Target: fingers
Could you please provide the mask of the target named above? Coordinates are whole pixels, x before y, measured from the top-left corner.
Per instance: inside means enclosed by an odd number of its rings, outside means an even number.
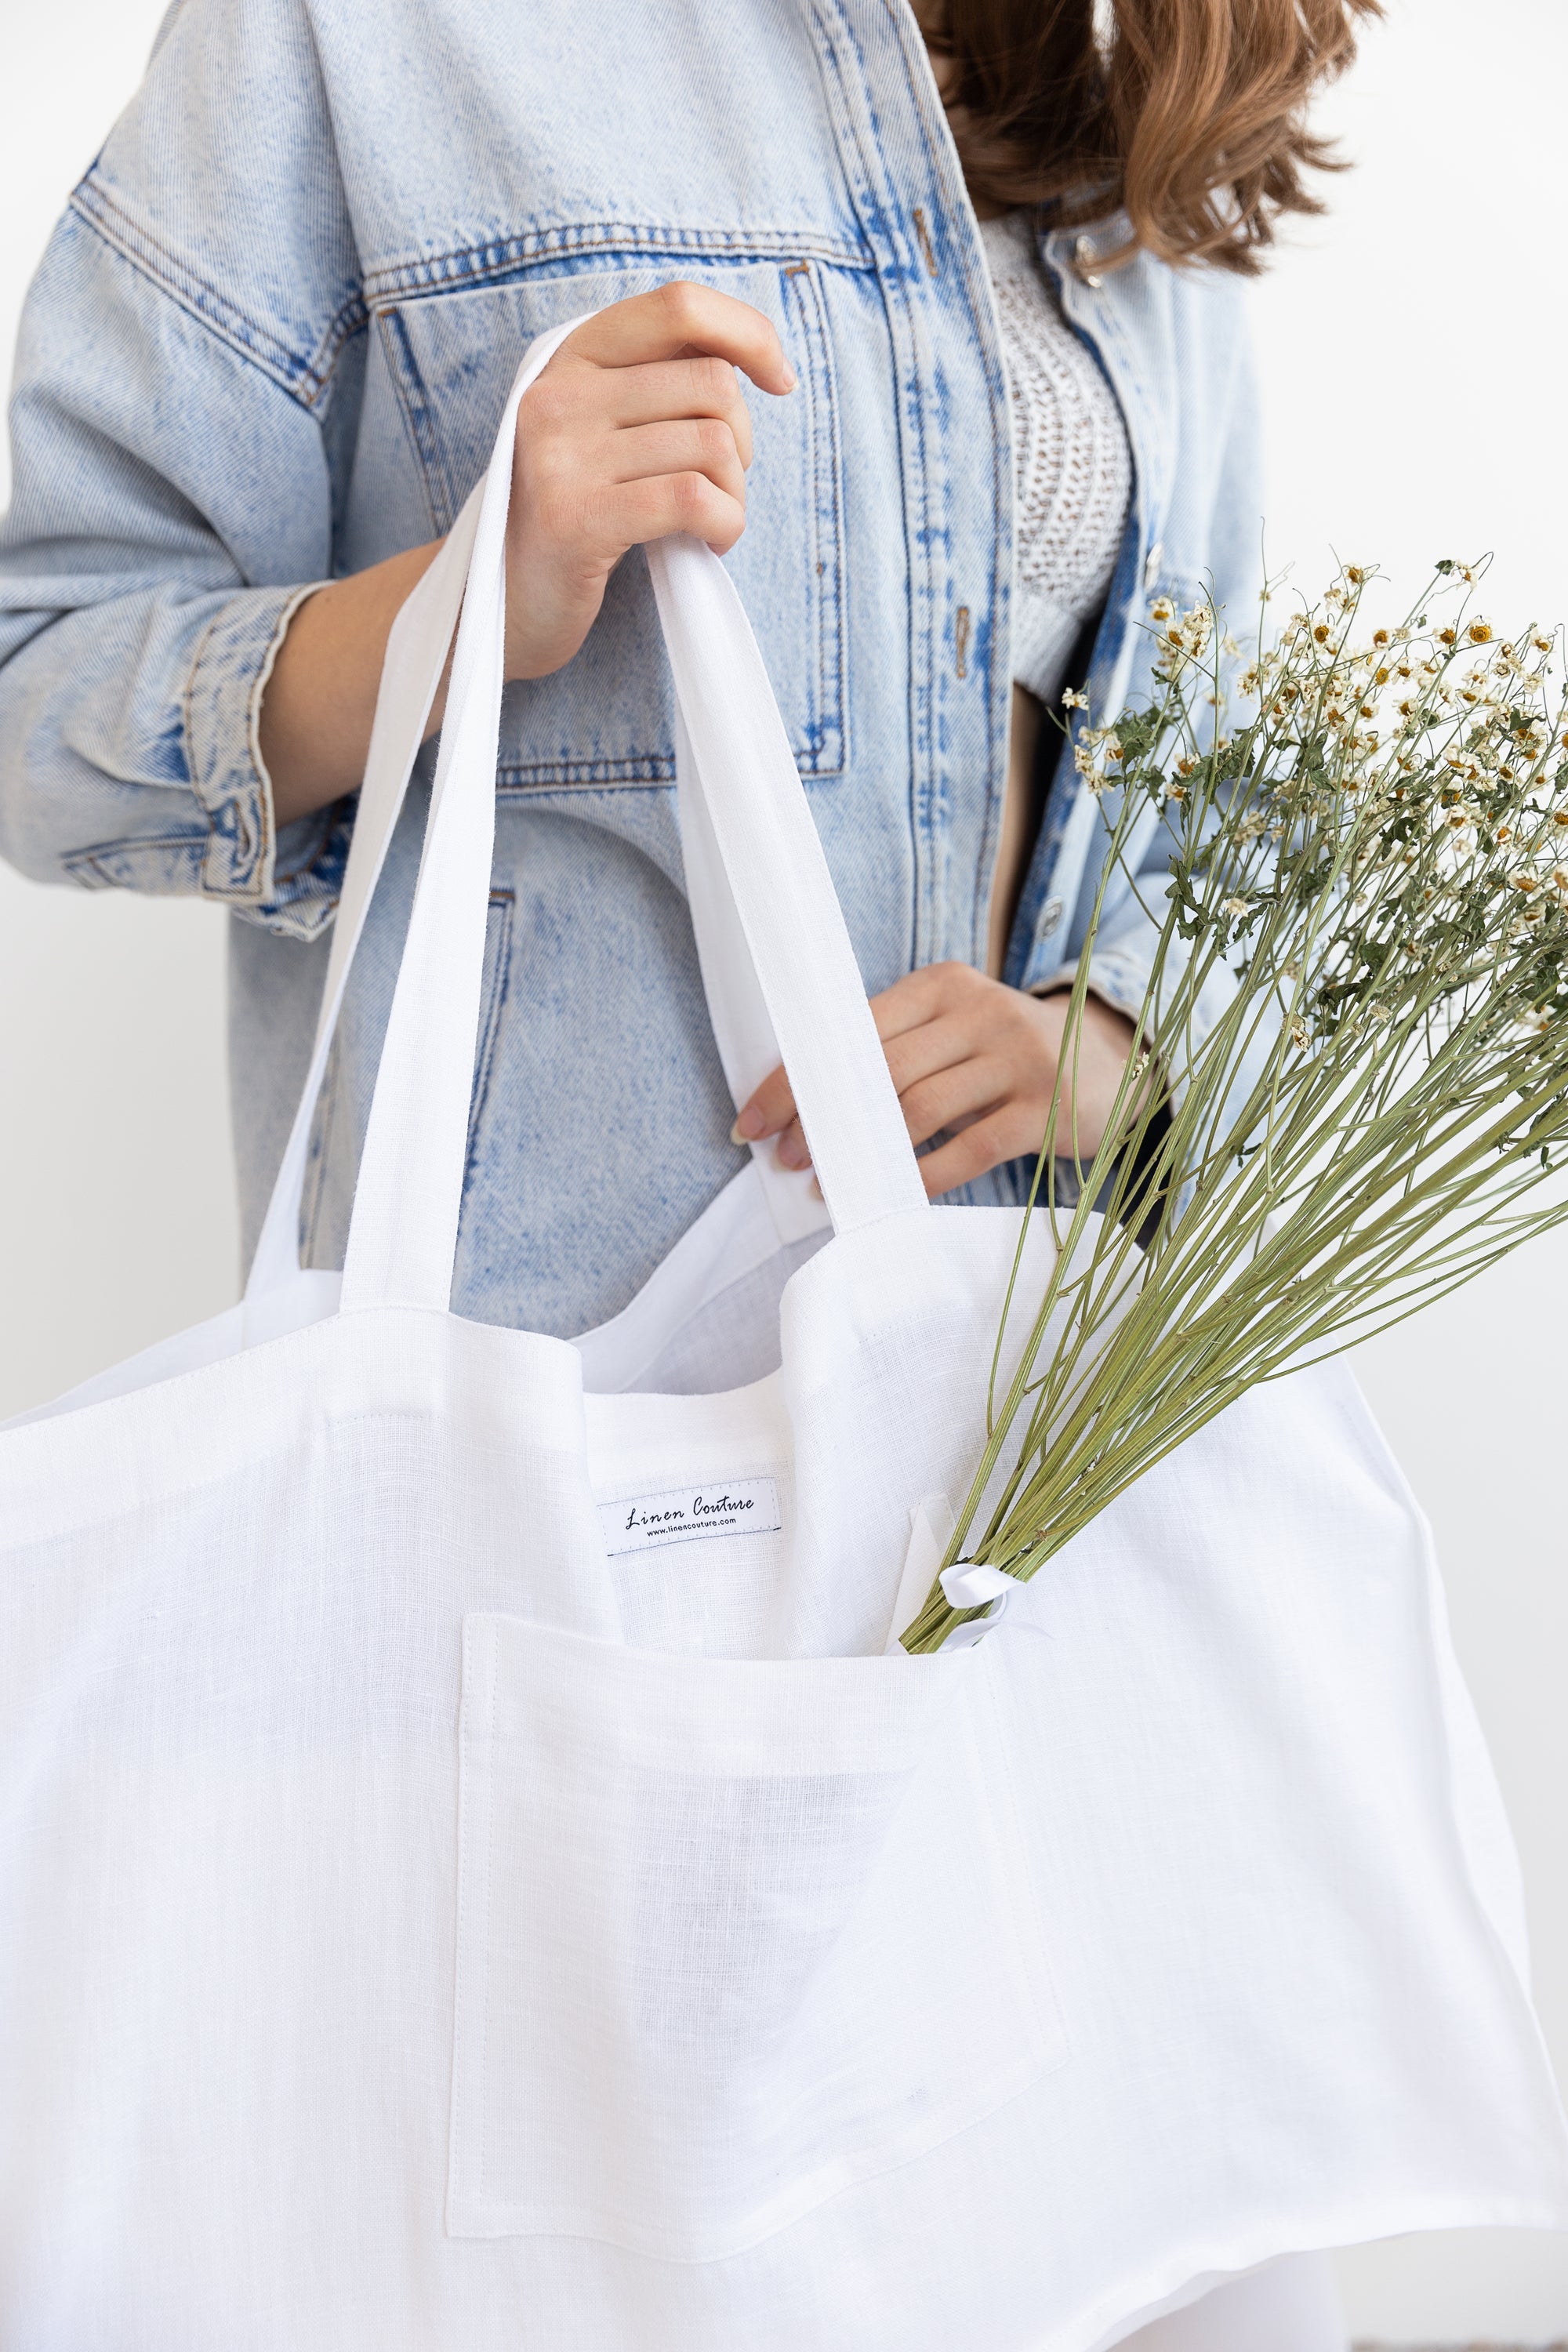
[[[1037,1153],[1040,1143],[1038,1107],[1016,1099],[995,1099],[996,1066],[970,1064],[963,1074],[968,1082],[953,1097],[966,1107],[947,1116],[912,1118],[907,1098],[903,1106],[917,1149],[934,1134],[963,1118],[967,1123],[919,1162],[928,1196],[932,1198],[980,1176],[1005,1160]],[[798,1171],[811,1166],[809,1150],[797,1116],[787,1118],[773,1148],[779,1165]]]
[[[772,322],[760,310],[714,289],[679,280],[613,305],[576,330],[562,348],[605,368],[624,369],[699,354],[722,360],[740,369],[763,390],[779,395],[792,389],[796,378]]]
[[[787,1076],[781,1065],[759,1086],[739,1113],[731,1133],[737,1141],[760,1141],[785,1128],[795,1117],[795,1101]]]
[[[774,1149],[778,1165],[796,1171],[811,1166],[810,1156],[785,1072],[781,1066],[773,1071],[741,1110],[731,1129],[731,1139],[737,1143],[763,1141],[772,1135],[777,1138]]]
[[[781,1165],[793,1171],[803,1171],[811,1165],[811,1155],[799,1118],[795,1117],[790,1120],[779,1139],[776,1148],[776,1156]]]
[[[968,982],[979,978],[969,967],[955,964],[926,968],[904,977],[870,1002],[912,1142],[919,1146],[942,1129],[990,1105],[1006,1076],[995,1062],[980,1055],[971,1019]],[[804,1170],[811,1160],[785,1072],[776,1068],[745,1104],[731,1131],[736,1141],[761,1141],[776,1136],[776,1157],[783,1167]]]
[[[1134,1036],[1131,1022],[1090,1000],[1058,1096],[1058,1066],[1067,1008],[1065,998],[1038,999],[1007,988],[966,966],[948,963],[910,974],[872,1001],[872,1008],[908,1131],[917,1149],[940,1136],[945,1139],[920,1162],[928,1196],[937,1197],[1012,1159],[1036,1156],[1053,1115],[1062,1136],[1074,1138],[1086,1160],[1098,1150]],[[779,1067],[756,1090],[735,1122],[735,1140],[760,1141],[775,1136],[779,1163],[795,1169],[809,1165],[808,1151],[786,1076]]]
[[[972,967],[953,961],[923,967],[904,976],[869,1002],[879,1036],[886,1042],[945,1013],[958,1017],[983,1006],[987,993],[999,986]]]
[[[934,1199],[963,1183],[973,1181],[1009,1160],[1035,1154],[1038,1149],[1038,1136],[1032,1139],[1005,1106],[984,1118],[978,1119],[918,1162],[928,1197]]]
[[[912,1139],[918,1145],[957,1117],[973,1113],[1005,1091],[1005,1066],[978,1052],[959,1023],[942,1020],[926,1023],[895,1039],[887,1049],[887,1059]],[[777,1133],[783,1139],[793,1123],[798,1136],[793,1096],[783,1070],[774,1072],[748,1103],[735,1125],[739,1139],[759,1141]],[[792,1165],[783,1148],[779,1157]]]
[[[869,1002],[898,1088],[918,1080],[967,1051],[965,1026],[959,1017],[943,1024],[938,1019],[950,1001],[949,976],[955,973],[976,978],[967,966],[951,965],[926,968],[904,977]],[[779,1066],[755,1090],[737,1118],[734,1133],[738,1140],[761,1140],[782,1131],[795,1117],[795,1102],[785,1072]]]
[[[688,533],[725,555],[742,536],[745,520],[744,471],[752,456],[752,428],[737,367],[771,393],[785,394],[795,380],[773,324],[758,310],[712,289],[680,282],[611,307],[569,336],[523,398],[519,414],[507,541],[508,593],[505,661],[509,679],[548,676],[574,656],[599,612],[608,577],[630,547]]]
[[[885,1055],[900,1097],[986,1053],[990,1042],[984,1028],[976,1028],[961,1015],[942,1014],[883,1040]]]
[[[617,557],[625,550],[683,532],[706,542],[720,554],[727,553],[742,534],[745,519],[744,499],[729,495],[702,473],[689,472],[618,485],[593,495],[589,502],[595,526],[591,533]]]
[[[689,472],[701,474],[744,509],[745,482],[742,460],[729,425],[715,419],[671,421],[640,426],[616,434],[611,445],[612,481],[625,483]]]
[[[750,417],[734,369],[725,362],[705,359],[619,372],[602,370],[569,358],[563,350],[552,362],[524,396],[519,419],[519,447],[524,453],[539,444],[572,446],[586,459],[608,450],[625,431],[656,424],[690,421],[728,436],[743,464],[750,464],[752,445]]]
[[[701,356],[665,363],[597,372],[594,391],[607,426],[622,430],[670,420],[710,418],[729,427],[743,466],[749,466],[753,453],[751,416],[734,369],[726,360]]]
[[[971,1121],[997,1107],[1018,1099],[1017,1072],[999,1056],[977,1054],[945,1067],[927,1079],[900,1090],[900,1106],[912,1144],[919,1148],[940,1132]]]

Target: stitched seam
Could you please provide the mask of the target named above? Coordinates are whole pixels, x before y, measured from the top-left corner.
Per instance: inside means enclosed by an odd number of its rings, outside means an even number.
[[[813,744],[805,764],[810,773],[841,772],[847,766],[844,635],[843,550],[837,398],[825,313],[813,270],[801,261],[784,269],[786,305],[793,299],[799,312],[803,357],[811,370],[815,396],[808,402],[805,415],[812,469],[811,543],[816,580]]]
[[[1009,1743],[995,1679],[981,1676],[965,1687],[974,1703],[963,1724],[979,1804],[990,1800],[996,1908],[1009,1928],[1015,1994],[1032,2031],[1033,2056],[1042,2071],[1057,2072],[1073,2054],[1059,1996],[1044,1939],[1044,1924],[1019,1807],[1016,1772],[1008,1767]],[[991,1733],[992,1753],[1002,1765],[997,1774],[986,1774],[984,1746],[976,1715],[984,1713]]]
[[[927,285],[918,256],[906,251],[889,181],[889,164],[879,136],[863,47],[840,0],[811,0],[835,93],[828,102],[857,211],[869,211],[886,253],[875,264],[900,393],[894,409],[903,493],[902,515],[910,583],[908,710],[910,754],[910,816],[916,866],[910,950],[912,962],[929,951],[937,913],[937,661],[938,616],[931,552],[933,527],[926,437],[926,403],[910,396],[910,379],[927,373],[922,325],[909,287]],[[917,474],[923,489],[918,512],[912,508],[910,486]],[[840,45],[857,68],[852,84]]]
[[[327,324],[314,352],[304,359],[167,248],[148,228],[127,213],[89,173],[73,192],[68,205],[79,219],[196,321],[307,409],[318,405],[329,387],[342,347],[369,321],[363,289],[353,289]]]
[[[216,625],[228,607],[223,607],[207,621],[186,675],[182,698],[183,726],[187,769],[196,803],[210,819],[208,838],[203,861],[201,887],[204,894],[222,897],[233,902],[258,900],[261,894],[258,877],[253,862],[249,874],[231,872],[226,889],[217,877],[222,872],[216,820],[224,800],[215,800],[206,789],[209,782],[195,756],[194,725],[194,702],[196,678]],[[264,803],[266,794],[258,795]]]
[[[513,889],[491,889],[489,906],[497,913],[496,943],[489,989],[486,992],[471,1097],[462,1196],[465,1202],[479,1160],[479,1138],[491,1082],[501,1017],[509,993],[515,897]]]
[[[203,631],[185,676],[181,702],[184,747],[193,796],[210,820],[207,853],[203,865],[202,892],[230,903],[260,903],[271,891],[274,845],[270,780],[259,752],[259,703],[288,626],[299,606],[321,583],[311,583],[295,590],[283,604],[247,702],[246,743],[260,829],[259,842],[253,844],[243,818],[246,792],[243,782],[236,782],[215,797],[208,788],[214,780],[205,772],[195,752],[194,704],[196,680],[214,632],[231,609],[226,604],[212,615]],[[233,806],[243,833],[225,876],[216,820],[225,806]]]
[[[326,583],[319,582],[303,584],[288,598],[279,615],[247,700],[247,745],[260,813],[261,840],[258,853],[255,894],[259,900],[270,897],[274,892],[277,833],[272,781],[261,751],[259,735],[261,702],[289,627],[300,606]]]
[[[672,753],[633,753],[624,758],[591,761],[530,763],[505,762],[498,767],[498,792],[514,793],[547,791],[552,788],[584,790],[629,784],[658,785],[674,781],[677,768]]]
[[[805,650],[805,680],[806,705],[803,719],[805,739],[805,756],[812,768],[817,767],[826,707],[823,689],[822,590],[825,564],[821,551],[821,502],[819,436],[816,430],[816,365],[812,323],[801,296],[799,281],[810,276],[809,263],[799,260],[784,265],[781,271],[781,291],[786,320],[794,316],[799,332],[801,366],[807,394],[803,413],[811,493],[806,508],[807,557],[817,589],[810,606],[816,622]]]
[[[300,1230],[296,1236],[296,1255],[300,1265],[314,1268],[320,1239],[320,1225],[325,1204],[327,1173],[342,1096],[341,1032],[335,1032],[330,1047],[307,1147],[307,1162],[301,1193]]]
[[[973,320],[980,328],[988,306],[996,337],[997,368],[986,370],[993,428],[993,495],[995,511],[1010,516],[1008,562],[1004,570],[1000,532],[993,534],[985,660],[987,699],[986,733],[991,774],[1001,781],[982,843],[970,918],[972,940],[977,952],[987,939],[1008,787],[1012,692],[1012,677],[998,675],[999,618],[1005,614],[1010,640],[1013,574],[1016,561],[1017,526],[1013,427],[1003,354],[999,299],[987,281],[977,286],[966,269],[965,290]],[[1004,967],[1011,944],[1011,937],[1003,943]],[[1013,929],[1017,927],[1018,909],[1015,909]]]
[[[489,1663],[486,1705],[486,1836],[483,1927],[484,1990],[480,2022],[480,2088],[478,2160],[476,2168],[476,2200],[482,2205],[486,2202],[485,2179],[488,2147],[489,2025],[489,1940],[493,1902],[495,1791],[495,1692],[499,1668],[499,1640],[493,1626],[489,1630]]]
[[[438,438],[431,425],[431,404],[404,323],[396,310],[376,311],[376,325],[384,347],[386,366],[414,455],[435,537],[445,537],[455,518],[454,494]]]
[[[673,755],[648,753],[625,759],[571,763],[544,763],[535,766],[509,761],[497,766],[497,794],[510,800],[542,798],[557,793],[571,793],[632,789],[656,790],[675,782],[676,769]],[[817,780],[816,771],[805,771],[802,780],[809,784]],[[826,772],[830,777],[839,771]]]
[[[112,855],[150,850],[177,851],[184,855],[193,855],[205,849],[207,834],[188,830],[150,836],[124,835],[89,845],[62,859],[62,865],[68,872],[82,865],[97,865],[100,859]]]
[[[311,407],[324,401],[344,349],[355,335],[366,330],[370,314],[362,289],[355,289],[345,299],[324,331],[310,369],[317,388],[310,393],[305,404]]]
[[[363,297],[371,307],[397,297],[446,291],[456,286],[479,285],[532,265],[577,253],[606,252],[729,255],[740,260],[804,254],[850,268],[873,268],[874,263],[865,249],[818,233],[781,228],[737,230],[665,229],[618,223],[586,223],[517,234],[376,268],[364,273]]]
[[[841,772],[847,771],[850,761],[847,630],[842,460],[836,375],[826,315],[820,286],[814,278],[813,290],[822,346],[833,538],[833,608],[830,652],[834,669],[833,688],[838,734],[837,764]]]
[[[466,2119],[461,2059],[465,2039],[464,1956],[476,1948],[470,1931],[468,1849],[472,1832],[468,1759],[474,1742],[468,1719],[471,1619],[465,1622],[458,1717],[458,1895],[455,1928],[450,2147],[448,2154],[448,2228],[453,2234],[468,2234],[455,2209],[465,2201],[461,2187]],[[493,1884],[494,1759],[494,1711],[499,1645],[493,1623],[486,1622],[480,1636],[488,1648],[489,1671],[486,1681],[483,1754],[485,1841],[484,1886],[479,1927],[484,1989],[480,2002],[480,2092],[474,2203],[483,2206],[486,2105],[482,2088],[488,2077],[488,1938]]]

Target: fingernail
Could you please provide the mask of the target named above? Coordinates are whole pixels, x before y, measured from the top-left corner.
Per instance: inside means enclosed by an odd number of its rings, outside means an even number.
[[[798,380],[795,368],[785,357],[784,363],[786,390],[794,390]]]
[[[738,1146],[761,1139],[764,1123],[762,1113],[753,1106],[746,1106],[737,1117],[731,1130],[731,1140]]]
[[[780,1144],[777,1157],[781,1165],[794,1171],[804,1170],[811,1165],[809,1153],[804,1143],[798,1140],[790,1140]]]

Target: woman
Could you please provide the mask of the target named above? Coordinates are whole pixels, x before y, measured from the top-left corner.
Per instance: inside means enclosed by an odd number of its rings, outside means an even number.
[[[931,1193],[1011,1200],[1042,1138],[1069,979],[1096,886],[1099,820],[1041,716],[1071,686],[1106,714],[1139,689],[1147,599],[1214,588],[1239,614],[1254,593],[1259,513],[1240,287],[1279,211],[1310,209],[1300,108],[1376,0],[1118,0],[1102,47],[1089,0],[959,0],[922,29],[900,0],[671,12],[539,0],[529,11],[399,0],[369,15],[308,0],[183,0],[165,19],[145,85],[76,193],[28,302],[14,412],[16,498],[0,545],[0,846],[37,877],[214,897],[231,908],[233,1099],[248,1248],[302,1074],[388,626],[476,478],[521,351],[543,329],[592,310],[522,404],[510,541],[509,656],[487,987],[455,1305],[475,1318],[570,1335],[614,1315],[731,1173],[745,1141],[806,1157],[781,1073],[734,1116],[711,1042],[685,907],[672,796],[673,718],[638,544],[688,529],[726,552],[767,657]],[[319,1117],[306,1247],[336,1263],[416,862],[424,802],[416,793],[387,866]],[[1099,930],[1075,1111],[1090,1151],[1131,1044],[1154,931],[1125,888]],[[1213,2298],[1201,2340],[1306,2347],[1336,2340],[1316,2272],[1285,2266]]]

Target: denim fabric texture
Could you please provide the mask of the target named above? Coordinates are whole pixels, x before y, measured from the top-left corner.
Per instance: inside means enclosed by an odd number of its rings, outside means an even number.
[[[915,19],[904,0],[755,0],[684,18],[620,1],[538,0],[522,15],[500,0],[181,0],[166,17],[143,85],[70,200],[26,306],[12,405],[15,501],[0,533],[0,850],[36,877],[216,898],[232,910],[232,1088],[247,1251],[253,1242],[304,1066],[353,802],[277,833],[256,736],[261,684],[300,593],[444,531],[479,474],[521,352],[551,323],[679,276],[720,286],[773,318],[800,375],[787,400],[754,396],[748,529],[729,562],[765,656],[869,991],[935,959],[982,960],[1007,756],[1013,473],[998,331],[981,242]],[[686,913],[674,810],[672,702],[644,562],[621,565],[587,644],[559,674],[507,689],[487,980],[455,1305],[482,1319],[570,1334],[616,1312],[740,1163]],[[1112,272],[1096,267],[1121,230],[1041,226],[1042,250],[1068,320],[1099,359],[1126,415],[1135,494],[1088,679],[1097,718],[1147,682],[1147,599],[1216,589],[1239,633],[1254,625],[1260,525],[1244,289],[1231,277],[1137,258]],[[362,950],[319,1118],[304,1243],[310,1263],[336,1263],[417,859],[429,748]],[[1008,980],[1036,988],[1073,968],[1104,853],[1101,813],[1060,761],[1009,950]],[[1099,992],[1134,1012],[1149,970],[1152,919],[1119,882],[1091,962]],[[1152,830],[1138,849],[1158,895],[1165,856]],[[969,1197],[1015,1198],[1016,1171],[1001,1170]]]

